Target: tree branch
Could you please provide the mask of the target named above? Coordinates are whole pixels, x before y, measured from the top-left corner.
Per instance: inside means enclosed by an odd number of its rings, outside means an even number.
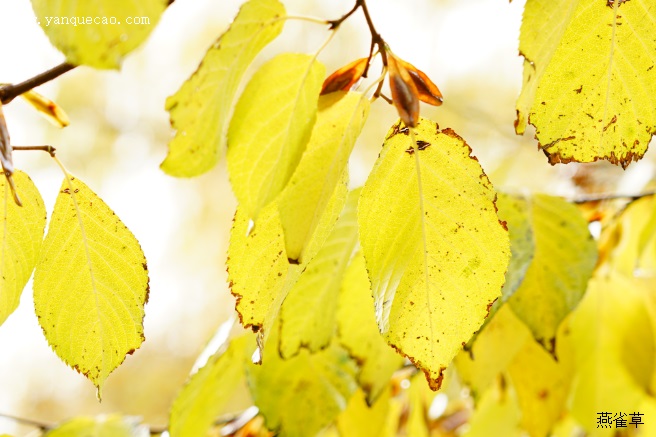
[[[50,81],[75,68],[76,66],[65,62],[53,68],[35,76],[23,82],[16,84],[11,84],[0,87],[0,100],[2,104],[8,104],[16,97],[32,89]]]
[[[570,199],[571,202],[577,204],[590,203],[613,200],[625,199],[629,201],[634,201],[644,197],[656,195],[656,190],[652,190],[641,193],[632,195],[624,194],[603,194],[587,196],[578,198]]]

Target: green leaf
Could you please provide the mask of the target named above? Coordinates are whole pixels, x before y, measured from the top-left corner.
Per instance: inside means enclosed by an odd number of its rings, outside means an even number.
[[[498,220],[495,204],[495,192],[468,145],[450,129],[439,131],[437,124],[423,118],[417,126],[416,144],[400,122],[389,132],[380,156],[363,189],[358,211],[361,243],[374,295],[378,325],[388,343],[399,350],[424,372],[432,388],[439,389],[443,371],[463,345],[482,324],[492,303],[500,294],[510,253],[508,234]]]
[[[171,125],[177,132],[169,144],[169,154],[161,165],[162,170],[171,175],[185,177],[197,176],[213,168],[218,161],[225,145],[230,114],[242,76],[255,57],[264,47],[281,33],[284,23],[285,8],[278,0],[250,0],[242,6],[237,16],[230,27],[209,49],[195,73],[186,81],[176,93],[166,100],[166,109],[170,114]]]
[[[358,387],[355,381],[356,366],[342,348],[334,343],[326,349],[313,354],[303,349],[293,358],[286,360],[282,359],[277,352],[277,339],[272,339],[265,348],[265,358],[261,366],[251,365],[246,368],[252,395],[256,405],[264,417],[267,427],[283,436],[307,436],[316,435],[318,431],[332,422],[346,406],[350,397]]]
[[[34,278],[34,303],[37,316],[49,344],[61,359],[91,380],[98,389],[98,397],[107,376],[122,363],[126,355],[134,352],[144,340],[143,328],[144,306],[148,299],[149,281],[145,257],[136,238],[107,205],[79,179],[67,175],[57,198]]]
[[[338,184],[356,140],[360,133],[368,114],[370,103],[364,94],[337,92],[320,97],[317,118],[306,150],[286,189],[279,200],[281,219],[285,233],[287,252],[289,257],[304,262],[305,248],[312,236],[337,184]]]
[[[261,67],[249,82],[236,107],[228,132],[228,167],[233,189],[240,204],[253,219],[257,219],[261,209],[275,199],[284,188],[295,170],[307,145],[316,117],[319,93],[325,73],[325,67],[312,56],[288,53],[279,55]]]
[[[343,275],[358,239],[356,214],[360,188],[350,193],[343,211],[327,240],[319,252],[309,263],[286,297],[281,310],[280,352],[284,359],[293,356],[303,347],[313,352],[327,347],[331,341],[336,327],[337,302]]]
[[[498,311],[513,295],[524,279],[526,272],[534,257],[535,247],[532,225],[528,215],[529,204],[526,199],[505,194],[499,192],[497,200],[498,214],[500,219],[505,221],[509,232],[511,256],[506,274],[501,297],[494,302],[480,332],[488,325]],[[477,333],[472,338],[467,347],[469,347],[479,334]]]
[[[205,366],[191,377],[175,400],[171,410],[169,432],[172,437],[188,437],[205,436],[221,413],[244,378],[244,364],[252,352],[249,348],[255,345],[252,335],[245,335],[231,341],[226,350],[221,349],[211,356]]]
[[[588,230],[587,223],[575,205],[571,204],[560,198],[544,195],[537,195],[530,199],[528,213],[532,223],[536,249],[533,261],[526,272],[523,282],[509,301],[517,316],[527,324],[536,339],[553,353],[553,341],[560,323],[576,306],[583,296],[597,260],[597,247]]]
[[[353,258],[346,272],[339,297],[338,316],[338,335],[340,343],[346,348],[359,365],[358,382],[367,396],[367,401],[371,406],[388,384],[393,372],[402,366],[404,360],[386,342],[379,332],[375,317],[374,303],[363,255],[360,253]]]
[[[652,137],[656,132],[656,67],[656,43],[653,38],[653,24],[656,20],[656,10],[650,2],[636,1],[616,2],[619,6],[608,7],[606,1],[578,0],[569,5],[558,2],[548,5],[548,10],[562,8],[552,20],[543,20],[542,2],[535,0],[527,3],[527,15],[533,22],[538,14],[543,23],[533,30],[545,34],[540,38],[530,38],[527,44],[537,57],[529,60],[539,67],[540,73],[533,81],[537,81],[534,99],[530,105],[529,122],[537,128],[536,137],[551,163],[588,162],[604,159],[624,167],[643,156]],[[540,43],[557,46],[549,48],[541,48]]]
[[[125,416],[109,415],[110,416],[86,417],[79,417],[65,422],[54,429],[45,433],[44,437],[148,437],[150,434],[148,426],[139,424],[140,420],[139,418]]]
[[[76,65],[86,65],[97,68],[108,69],[118,69],[124,56],[136,48],[146,39],[157,23],[167,4],[167,0],[97,0],[93,1],[79,0],[32,0],[32,5],[38,22],[52,44],[66,56],[67,62]]]
[[[510,241],[511,257],[506,275],[501,298],[496,302],[491,312],[490,316],[494,315],[496,303],[505,303],[513,295],[524,279],[526,272],[530,265],[533,259],[535,251],[535,244],[531,219],[528,215],[529,207],[529,202],[523,198],[511,196],[506,194],[500,193],[497,200],[499,218],[506,222],[509,233]]]
[[[0,326],[18,306],[21,294],[35,267],[43,239],[46,220],[46,211],[40,193],[27,174],[20,171],[14,171],[13,176],[17,191],[21,198],[23,206],[19,207],[15,203],[5,177],[0,177],[0,193],[2,193],[2,202],[0,208],[0,217],[2,221],[2,230],[0,234],[0,240],[2,248],[0,255]]]

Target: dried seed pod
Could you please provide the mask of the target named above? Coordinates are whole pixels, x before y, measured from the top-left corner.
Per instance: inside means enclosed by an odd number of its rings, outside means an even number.
[[[15,202],[19,206],[23,206],[17,192],[12,177],[13,171],[14,171],[12,155],[12,149],[9,134],[2,109],[2,105],[0,102],[0,164],[2,168],[2,171],[7,180],[8,184],[10,188]]]
[[[415,127],[419,118],[419,93],[410,73],[404,66],[399,58],[394,55],[388,50],[387,53],[387,67],[389,71],[389,80],[393,103],[397,110],[402,121],[409,127]]]
[[[443,96],[438,88],[430,79],[426,74],[411,64],[398,58],[396,60],[408,71],[417,89],[419,100],[435,106],[440,106],[443,101]]]
[[[341,90],[344,91],[348,91],[362,76],[368,63],[368,58],[360,58],[335,71],[324,81],[320,95],[322,95]]]

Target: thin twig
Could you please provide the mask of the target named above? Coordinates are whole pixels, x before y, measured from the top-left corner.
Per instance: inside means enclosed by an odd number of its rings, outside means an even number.
[[[75,68],[76,66],[65,62],[51,69],[37,75],[23,82],[16,84],[11,84],[0,87],[0,101],[4,104],[8,104],[16,97],[32,89],[50,81]]]
[[[54,424],[50,424],[43,422],[30,419],[24,418],[2,413],[0,413],[0,418],[6,419],[22,424],[38,428],[42,431],[46,431],[54,428]]]
[[[365,0],[357,0],[357,2],[361,7],[371,34],[372,39],[370,49],[367,65],[363,74],[364,77],[367,77],[368,70],[371,59],[374,53],[374,47],[376,46],[381,55],[382,62],[384,67],[388,66],[387,65],[387,53],[385,49],[385,42],[381,36],[376,30],[371,17]]]
[[[44,145],[42,146],[12,146],[13,151],[14,150],[23,151],[29,151],[38,150],[43,151],[47,153],[52,157],[56,156],[55,155],[56,149],[52,146],[48,145]]]
[[[330,29],[334,29],[338,28],[341,24],[341,23],[347,19],[361,6],[359,1],[356,1],[356,3],[351,10],[341,17],[339,19],[328,21],[329,26],[330,24]]]

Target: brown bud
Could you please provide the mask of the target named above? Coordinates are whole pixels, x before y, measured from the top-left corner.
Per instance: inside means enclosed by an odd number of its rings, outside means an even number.
[[[387,67],[389,71],[389,80],[392,97],[392,101],[398,112],[401,119],[407,127],[415,127],[419,118],[419,93],[410,73],[403,65],[401,60],[389,51],[387,51]]]
[[[325,80],[320,94],[322,95],[341,90],[348,91],[362,76],[368,63],[368,58],[362,58],[348,64],[334,72]]]
[[[426,74],[409,63],[397,58],[397,62],[401,64],[409,73],[417,89],[419,100],[435,106],[440,106],[443,101],[443,97],[437,86],[430,80]]]

